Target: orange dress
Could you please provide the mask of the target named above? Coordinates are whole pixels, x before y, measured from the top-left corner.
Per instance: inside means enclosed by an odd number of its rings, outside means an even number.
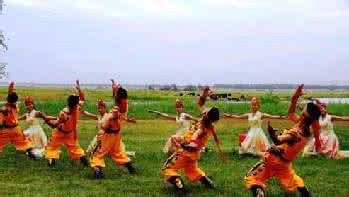
[[[292,167],[292,161],[297,157],[298,153],[302,151],[305,145],[308,143],[310,136],[303,134],[301,130],[297,128],[292,128],[294,129],[284,131],[283,135],[291,136],[293,140],[293,143],[284,143],[275,147],[282,152],[280,154],[276,154],[269,150],[265,153],[263,159],[256,164],[247,174],[245,177],[245,183],[246,187],[250,189],[254,186],[265,188],[268,180],[272,177],[276,177],[279,181],[282,186],[288,191],[293,191],[300,187],[304,187],[304,183],[302,179],[295,172]]]
[[[187,150],[183,148],[178,149],[174,154],[169,157],[163,166],[161,173],[167,181],[171,177],[175,176],[179,176],[179,171],[183,169],[185,174],[191,182],[195,182],[201,179],[201,177],[206,176],[204,172],[198,167],[198,161],[200,157],[200,152],[202,148],[206,146],[209,136],[211,136],[213,132],[212,132],[214,128],[200,128],[194,132],[190,132],[184,137],[191,137],[188,146],[193,147],[195,150]]]
[[[126,153],[122,147],[122,140],[121,142],[122,137],[120,131],[121,127],[121,123],[120,119],[119,119],[111,121],[111,123],[110,128],[103,128],[103,125],[101,129],[104,133],[97,136],[98,140],[101,144],[93,154],[90,160],[90,164],[92,168],[97,167],[105,167],[104,156],[109,155],[114,162],[118,165],[123,165],[127,163],[131,162]]]
[[[5,106],[6,112],[5,114],[1,114],[2,126],[0,129],[0,153],[2,152],[5,146],[9,143],[13,144],[17,151],[26,151],[31,148],[32,148],[32,144],[29,140],[27,136],[24,135],[21,129],[18,125],[17,112],[18,114],[18,107],[11,104],[6,104]]]
[[[62,112],[67,114],[69,118],[68,119],[68,120],[61,124],[56,128],[52,130],[52,134],[51,139],[47,146],[45,153],[45,158],[48,159],[59,159],[59,156],[61,152],[59,149],[61,145],[65,145],[68,150],[70,157],[75,160],[79,159],[84,156],[85,156],[85,151],[81,148],[77,139],[77,131],[76,129],[78,121],[79,115],[79,107],[76,107],[73,111],[69,113],[67,111],[69,110],[65,109]]]

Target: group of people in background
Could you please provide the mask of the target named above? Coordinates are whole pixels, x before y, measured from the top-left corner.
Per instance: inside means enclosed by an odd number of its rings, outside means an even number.
[[[15,90],[15,84],[11,81],[8,91],[7,102],[0,110],[0,120],[1,124],[0,131],[0,153],[3,149],[9,142],[13,145],[17,151],[24,152],[32,159],[36,160],[43,157],[47,160],[49,166],[54,166],[61,155],[60,147],[65,146],[69,152],[69,156],[74,160],[79,160],[83,166],[90,166],[93,171],[96,178],[102,178],[104,174],[102,169],[105,168],[104,157],[109,155],[116,164],[125,166],[128,170],[130,174],[135,174],[135,170],[130,159],[125,151],[125,145],[123,144],[120,130],[122,122],[126,121],[135,123],[136,121],[127,117],[128,108],[127,91],[112,80],[112,88],[115,105],[108,111],[105,102],[101,100],[97,100],[97,109],[101,115],[95,115],[84,110],[83,107],[85,103],[85,95],[80,86],[79,81],[76,82],[76,88],[77,94],[70,95],[67,99],[67,106],[60,111],[57,117],[47,115],[40,111],[36,110],[33,97],[29,96],[25,97],[24,102],[27,111],[26,115],[18,116],[19,111],[18,96]],[[77,128],[80,113],[97,120],[97,129],[96,136],[92,141],[88,151],[91,158],[87,159],[85,150],[80,146],[77,135],[78,135]],[[50,141],[47,143],[47,138],[40,124],[39,119],[43,119],[52,129]],[[22,132],[18,124],[18,120],[26,120],[30,127]]]
[[[9,142],[19,151],[24,152],[32,159],[46,158],[49,166],[54,166],[59,159],[62,145],[66,147],[71,158],[79,161],[84,166],[90,166],[96,178],[104,177],[103,169],[105,165],[104,159],[108,154],[116,165],[125,166],[131,175],[136,173],[131,160],[128,156],[122,139],[121,130],[123,122],[137,123],[134,119],[128,117],[128,108],[127,91],[112,79],[112,92],[114,100],[114,106],[108,110],[105,101],[97,100],[96,104],[99,115],[84,110],[85,100],[85,95],[80,86],[79,81],[76,82],[76,93],[67,97],[67,106],[60,111],[57,117],[48,115],[36,109],[34,98],[30,96],[24,96],[24,102],[27,113],[19,116],[18,99],[14,83],[10,83],[8,91],[7,102],[0,110],[0,153]],[[261,161],[256,164],[247,174],[244,179],[246,187],[250,189],[254,196],[264,196],[267,181],[272,177],[276,177],[287,192],[298,190],[303,197],[311,196],[303,181],[295,172],[292,167],[292,163],[296,158],[297,154],[303,151],[303,156],[319,153],[334,159],[342,159],[349,156],[348,152],[339,150],[339,142],[333,128],[333,121],[349,121],[349,117],[344,117],[328,114],[327,105],[317,100],[312,101],[301,107],[298,105],[299,99],[303,94],[304,86],[300,85],[294,93],[287,115],[276,115],[260,112],[260,103],[256,97],[252,97],[250,105],[251,112],[240,115],[223,113],[223,117],[231,119],[246,119],[250,125],[247,133],[240,136],[241,141],[239,150],[239,154],[251,154],[261,157]],[[178,123],[178,130],[166,141],[163,151],[169,156],[161,170],[162,177],[179,191],[185,190],[184,182],[179,173],[182,169],[190,181],[194,182],[198,181],[210,188],[215,187],[213,182],[198,165],[201,155],[207,148],[208,137],[213,137],[222,160],[225,160],[220,141],[216,132],[214,125],[220,118],[219,108],[206,106],[206,100],[212,92],[209,88],[205,86],[197,104],[200,111],[200,116],[196,117],[185,112],[184,102],[176,98],[175,105],[177,114],[173,116],[159,111],[148,111]],[[77,136],[77,126],[80,113],[96,121],[96,135],[91,142],[86,151],[80,146]],[[272,142],[271,144],[262,128],[263,119],[271,119],[290,120],[295,124],[292,129],[284,130],[282,134],[278,136],[275,129],[268,122],[268,132]],[[48,140],[40,124],[40,118],[52,128],[50,140]],[[27,121],[29,128],[22,131],[18,124],[19,119]],[[295,112],[297,108],[301,108],[301,113],[298,117]],[[314,138],[310,138],[313,132]]]

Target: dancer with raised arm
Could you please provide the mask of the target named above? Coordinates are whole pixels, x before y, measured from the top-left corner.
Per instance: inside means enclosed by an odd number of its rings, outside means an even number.
[[[109,155],[115,164],[125,166],[128,170],[131,175],[136,173],[131,161],[128,157],[126,153],[121,147],[121,141],[122,137],[120,131],[121,133],[121,122],[125,117],[119,111],[119,107],[115,105],[110,113],[107,113],[101,125],[97,138],[97,142],[100,144],[92,155],[91,158],[90,163],[94,173],[95,178],[104,178],[103,168],[105,167],[104,156]]]
[[[220,142],[214,128],[213,124],[219,120],[219,111],[217,107],[207,108],[205,107],[205,103],[206,99],[209,94],[209,89],[210,88],[206,87],[203,92],[198,103],[199,108],[201,109],[202,115],[198,122],[198,129],[192,133],[190,140],[179,149],[177,149],[175,153],[169,157],[163,166],[161,173],[164,176],[165,180],[173,185],[177,191],[184,191],[184,183],[178,171],[183,170],[185,174],[191,182],[195,182],[199,181],[207,187],[210,188],[214,188],[214,184],[198,166],[198,160],[199,160],[202,148],[206,146],[209,136],[213,136],[219,151],[222,160],[224,160],[224,156],[221,147]]]
[[[41,116],[45,122],[53,128],[51,135],[51,139],[48,144],[45,153],[45,159],[47,159],[49,166],[54,166],[56,162],[59,158],[61,151],[59,150],[61,145],[64,145],[68,150],[70,157],[74,160],[79,160],[83,166],[88,166],[88,162],[86,158],[84,150],[80,146],[79,142],[77,138],[77,126],[80,114],[80,109],[83,104],[85,100],[85,96],[83,92],[80,87],[79,81],[77,79],[76,84],[76,89],[79,95],[70,95],[67,99],[67,106],[59,114],[58,120],[52,120],[41,112]]]
[[[306,105],[300,116],[296,115],[295,112],[298,100],[303,94],[304,85],[300,85],[294,94],[291,101],[291,105],[289,109],[288,116],[296,125],[290,130],[285,130],[282,135],[278,136],[273,128],[268,123],[268,131],[271,138],[275,145],[269,148],[267,152],[264,154],[263,159],[256,164],[247,174],[245,177],[245,184],[247,188],[251,190],[254,196],[260,197],[265,196],[265,192],[266,184],[270,178],[275,177],[278,179],[281,185],[286,191],[287,197],[293,191],[298,190],[302,197],[309,197],[310,193],[304,184],[303,179],[296,174],[292,166],[292,162],[296,159],[296,157],[303,149],[309,141],[311,134],[310,126],[312,127],[315,138],[317,150],[321,148],[319,141],[319,123],[318,121],[321,113],[320,106],[311,102]]]
[[[24,135],[21,129],[18,125],[18,105],[17,100],[18,102],[18,96],[15,90],[15,86],[14,82],[11,82],[8,88],[7,103],[0,108],[0,118],[1,122],[0,129],[0,153],[2,152],[5,146],[10,142],[17,150],[21,152],[25,152],[31,159],[36,159],[35,155],[32,152],[32,144],[27,136]]]

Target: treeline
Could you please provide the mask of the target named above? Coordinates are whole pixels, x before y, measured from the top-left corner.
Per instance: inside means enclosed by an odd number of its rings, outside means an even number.
[[[294,89],[299,85],[297,84],[216,84],[212,86],[214,89],[229,90],[285,90]],[[198,84],[200,85],[191,85],[179,86],[175,84],[165,85],[161,85],[155,84],[157,85],[151,85],[147,86],[147,89],[151,90],[174,91],[194,91],[201,90],[203,86],[204,85]],[[349,90],[349,85],[306,85],[307,89],[318,90]]]

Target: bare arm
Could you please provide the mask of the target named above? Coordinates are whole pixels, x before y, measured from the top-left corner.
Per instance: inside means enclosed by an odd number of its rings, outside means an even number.
[[[279,145],[284,143],[291,142],[291,140],[293,140],[292,136],[288,134],[284,135],[279,135],[279,137],[276,133],[277,129],[276,131],[271,125],[269,120],[268,123],[268,132],[271,139],[275,145]]]
[[[85,95],[80,86],[79,80],[76,80],[76,88],[78,92],[79,96],[79,106],[83,106],[85,103]]]
[[[98,116],[94,114],[84,110],[79,111],[84,115],[94,120],[98,120]]]
[[[174,116],[168,115],[170,114],[160,112],[158,111],[148,110],[148,112],[153,113],[162,117],[167,118],[165,119],[176,121],[176,117]]]
[[[212,134],[216,145],[220,155],[221,160],[224,161],[225,161],[224,153],[222,149],[220,141],[214,129],[212,129]]]
[[[287,116],[279,115],[273,115],[266,113],[262,113],[262,118],[275,119],[287,119]]]
[[[288,111],[288,118],[295,123],[298,123],[299,119],[299,117],[295,112],[297,107],[297,103],[299,99],[299,97],[303,95],[304,87],[303,83],[302,85],[299,86],[293,96],[291,100],[291,104]]]
[[[349,121],[349,117],[345,117],[332,115],[332,119],[330,120],[335,121]]]
[[[18,120],[22,121],[20,120],[26,120],[26,115],[24,114],[25,115],[20,115],[22,116],[18,117]]]
[[[200,97],[199,96],[198,106],[201,113],[205,111],[206,109],[206,105],[205,107],[206,101],[206,100],[209,95],[210,88],[207,85],[203,90],[203,91]]]
[[[199,120],[199,119],[192,116],[188,114],[185,114],[185,119],[188,120],[195,121],[193,122],[198,122]]]
[[[131,118],[130,118],[126,115],[125,114],[121,114],[120,117],[121,119],[129,123],[133,123],[136,124],[137,123],[135,119]]]
[[[10,82],[8,89],[8,94],[10,94],[14,92],[15,92],[15,84],[12,80],[12,82]]]
[[[224,115],[223,113],[224,118],[237,119],[248,119],[248,113],[241,115],[237,115],[224,113]]]
[[[41,118],[43,119],[45,123],[49,125],[50,127],[55,128],[60,124],[60,120],[59,122],[58,118],[50,116],[46,116],[43,112],[37,112],[36,115],[36,117]]]

